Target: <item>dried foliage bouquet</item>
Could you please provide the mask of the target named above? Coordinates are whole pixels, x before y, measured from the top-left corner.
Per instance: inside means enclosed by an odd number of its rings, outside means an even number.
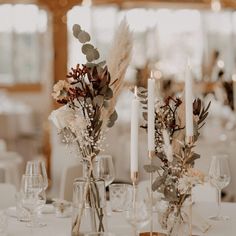
[[[205,120],[208,114],[210,103],[205,108],[201,99],[197,99],[193,102],[194,126],[194,137],[189,143],[185,136],[185,115],[184,102],[179,98],[168,97],[162,102],[156,102],[155,121],[155,158],[159,159],[161,164],[159,165],[151,163],[150,165],[145,165],[144,168],[148,173],[156,173],[156,176],[152,184],[152,191],[156,191],[161,194],[163,201],[162,207],[159,210],[159,220],[162,227],[167,230],[168,235],[174,235],[177,231],[175,227],[182,221],[183,222],[185,217],[182,209],[185,202],[190,195],[193,186],[204,181],[204,175],[199,171],[194,168],[194,163],[196,159],[200,158],[200,155],[193,151],[200,134],[199,131],[201,127],[205,124]],[[147,92],[144,90],[138,92],[144,111],[143,113],[144,121],[142,128],[147,129]]]
[[[87,163],[87,178],[94,178],[93,173],[93,161],[96,156],[102,149],[102,142],[108,129],[113,126],[118,117],[115,108],[115,104],[123,86],[125,73],[131,59],[132,43],[132,37],[125,19],[120,24],[114,37],[114,41],[111,47],[107,63],[105,61],[97,62],[100,56],[98,51],[90,42],[90,35],[77,24],[73,26],[73,34],[79,41],[82,45],[81,49],[82,53],[86,56],[87,64],[79,64],[72,68],[67,76],[66,80],[61,80],[53,86],[53,98],[59,103],[64,105],[51,113],[50,118],[63,135],[66,142],[76,144],[83,161]],[[80,221],[75,222],[74,232],[79,231]],[[94,202],[98,205],[99,197],[98,195]],[[86,193],[90,187],[88,185],[85,191],[85,198],[87,198]],[[103,227],[100,227],[100,231],[103,231]]]

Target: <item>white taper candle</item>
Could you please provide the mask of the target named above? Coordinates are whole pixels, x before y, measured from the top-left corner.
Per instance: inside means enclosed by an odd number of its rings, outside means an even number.
[[[137,87],[135,87],[135,98],[133,98],[131,108],[131,139],[130,156],[131,156],[130,161],[131,161],[130,166],[131,174],[135,172],[138,172],[138,143],[139,117],[139,102],[137,98]]]
[[[150,152],[155,150],[155,79],[153,79],[152,74],[151,72],[151,77],[152,78],[148,79],[148,151],[150,151]]]
[[[192,137],[193,135],[193,93],[192,82],[192,78],[190,66],[189,60],[188,63],[186,67],[185,76],[185,106],[186,130],[186,138]]]

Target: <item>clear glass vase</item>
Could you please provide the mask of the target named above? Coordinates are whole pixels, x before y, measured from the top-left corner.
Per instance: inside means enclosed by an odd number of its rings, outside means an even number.
[[[176,216],[175,216],[173,220],[173,223],[169,225],[167,232],[167,236],[192,236],[192,233],[191,235],[190,230],[189,221],[183,220],[180,215]]]
[[[79,178],[74,180],[73,187],[73,204],[72,223],[72,227],[71,236],[82,236],[88,233],[93,232],[106,232],[106,220],[105,211],[106,204],[105,191],[105,184],[103,180],[93,178],[93,174],[90,167],[87,163],[83,163],[83,178]]]
[[[186,206],[181,209],[181,210],[177,215],[176,212],[170,216],[170,220],[169,218],[167,225],[167,236],[192,236],[192,226],[191,217],[189,214],[190,210],[190,206]]]
[[[158,215],[159,222],[162,228],[165,232],[165,236],[192,236],[192,229],[191,214],[192,208],[191,210],[192,205],[185,205],[179,210],[174,206],[169,207],[171,208],[166,208],[166,211],[165,211]]]

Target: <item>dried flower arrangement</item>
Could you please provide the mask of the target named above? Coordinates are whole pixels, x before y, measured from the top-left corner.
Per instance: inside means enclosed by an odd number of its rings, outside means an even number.
[[[172,235],[176,229],[175,228],[175,224],[184,219],[182,208],[186,200],[190,195],[193,186],[204,181],[204,175],[193,167],[196,159],[200,158],[200,155],[194,152],[194,148],[200,134],[199,131],[201,127],[205,124],[205,120],[208,115],[210,104],[210,102],[205,109],[202,101],[199,99],[194,100],[193,104],[194,124],[194,136],[192,142],[186,141],[185,132],[185,121],[184,102],[179,98],[168,97],[162,102],[158,101],[156,104],[155,117],[155,157],[161,161],[161,165],[156,165],[152,163],[143,167],[149,173],[156,173],[156,177],[152,184],[152,191],[156,191],[161,194],[162,198],[166,204],[164,204],[161,210],[159,218],[160,223],[163,228],[167,229],[168,235]],[[143,108],[143,113],[144,123],[141,127],[147,130],[147,91],[143,89],[139,91],[139,95]]]
[[[125,73],[131,59],[132,43],[132,37],[125,19],[120,24],[114,37],[114,41],[109,54],[107,65],[105,61],[97,62],[100,56],[98,51],[90,42],[90,35],[77,24],[73,26],[73,34],[79,41],[82,45],[81,50],[86,57],[87,63],[82,65],[78,64],[74,69],[73,67],[67,76],[66,80],[60,81],[53,86],[53,96],[56,101],[64,106],[52,112],[50,118],[64,137],[65,142],[76,144],[80,155],[87,166],[87,178],[94,178],[93,173],[93,161],[96,156],[102,149],[102,142],[108,129],[113,126],[118,116],[115,109],[115,104],[123,86]],[[82,211],[74,223],[72,231],[72,235],[78,235],[80,226]],[[103,213],[98,211],[99,225],[99,231],[104,231],[102,220]],[[94,202],[97,207],[99,204],[99,196],[95,197],[93,193],[90,202]],[[85,198],[88,198],[89,187],[94,188],[94,186],[85,185]]]

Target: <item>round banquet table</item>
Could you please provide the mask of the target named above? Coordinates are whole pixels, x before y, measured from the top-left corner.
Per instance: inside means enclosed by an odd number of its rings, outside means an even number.
[[[25,226],[25,223],[19,222],[15,218],[9,217],[8,222],[8,236],[49,236],[53,235],[60,236],[70,236],[71,218],[57,218],[52,214],[43,214],[41,220],[47,223],[46,227],[34,229],[32,232],[30,228]],[[223,236],[221,235],[230,236],[236,236],[236,203],[222,203],[222,213],[230,217],[230,220],[225,221],[221,222],[208,221],[211,225],[211,227],[205,234],[194,228],[193,234],[201,236]],[[117,236],[132,236],[132,229],[127,223],[125,219],[125,213],[114,213],[106,218],[108,218],[108,223],[109,231],[113,232]],[[216,204],[210,203],[196,203],[194,206],[202,216],[207,219],[208,217],[216,214],[217,210]],[[154,217],[154,221],[158,218]]]

